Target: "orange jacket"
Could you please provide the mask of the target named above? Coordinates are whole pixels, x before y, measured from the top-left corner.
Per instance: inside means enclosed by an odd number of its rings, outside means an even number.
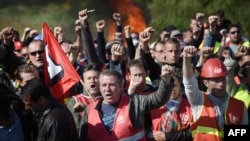
[[[101,120],[98,112],[95,108],[98,102],[92,103],[89,105],[88,118],[88,132],[87,137],[88,135],[88,140],[93,141],[107,141],[128,140],[138,140],[143,141],[146,139],[145,136],[144,129],[136,129],[134,128],[130,119],[129,112],[129,97],[123,96],[117,108],[112,131],[110,134],[104,126]]]
[[[191,125],[192,135],[194,141],[219,141],[223,140],[224,136],[224,134],[222,130],[220,130],[217,120],[213,105],[206,94],[203,93],[204,97],[203,101],[203,105],[200,118],[194,123]],[[241,124],[242,118],[243,118],[244,108],[244,103],[234,98],[230,97],[227,102],[227,107],[225,111],[225,124]]]
[[[177,112],[177,119],[178,125],[176,129],[174,130],[178,131],[183,130],[187,128],[188,128],[191,123],[192,119],[192,112],[191,107],[187,99],[183,98],[182,97],[181,104],[180,102],[179,108]],[[152,130],[159,131],[161,131],[162,124],[164,121],[167,126],[168,124],[168,119],[166,119],[164,115],[167,109],[165,105],[157,109],[151,111],[150,113],[153,125]],[[166,126],[165,128],[167,128]]]

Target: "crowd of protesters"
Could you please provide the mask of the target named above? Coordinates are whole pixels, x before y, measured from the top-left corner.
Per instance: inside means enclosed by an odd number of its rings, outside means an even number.
[[[91,31],[89,25],[94,23],[88,23],[89,16],[87,8],[78,12],[78,18],[75,22],[75,41],[67,40],[63,28],[59,26],[54,27],[52,31],[63,51],[82,80],[77,83],[58,99],[54,97],[49,86],[45,84],[45,79],[46,44],[43,40],[43,35],[36,30],[26,27],[21,38],[15,27],[10,26],[2,29],[0,33],[0,141],[77,141],[94,140],[113,141],[117,140],[132,141],[138,140],[173,141],[199,141],[204,140],[219,141],[224,139],[223,131],[224,125],[249,125],[250,101],[250,46],[249,39],[243,35],[242,25],[232,22],[226,18],[223,11],[219,10],[212,15],[207,16],[203,13],[198,13],[191,19],[188,28],[182,31],[174,25],[169,25],[163,28],[156,41],[152,40],[155,29],[149,26],[139,33],[132,31],[130,25],[123,25],[123,16],[115,12],[112,17],[116,25],[113,41],[108,41],[104,33],[106,25],[105,20],[100,20],[95,23],[97,31]],[[96,32],[96,37],[91,36]]]

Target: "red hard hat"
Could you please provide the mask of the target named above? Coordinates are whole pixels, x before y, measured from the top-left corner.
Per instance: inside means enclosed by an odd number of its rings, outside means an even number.
[[[217,58],[210,58],[212,59],[208,59],[203,65],[203,66],[201,70],[201,74],[200,76],[204,78],[209,78],[224,77],[227,75],[227,70],[224,64]]]
[[[15,50],[21,50],[22,49],[24,45],[23,42],[19,41],[15,41],[14,44]]]

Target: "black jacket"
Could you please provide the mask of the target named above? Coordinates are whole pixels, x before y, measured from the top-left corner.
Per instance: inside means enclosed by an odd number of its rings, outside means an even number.
[[[77,133],[75,124],[72,116],[70,112],[66,106],[60,104],[53,98],[51,98],[49,102],[49,104],[45,111],[44,111],[39,119],[38,128],[38,136],[37,141],[76,141],[78,136]]]
[[[16,78],[15,77],[14,73],[18,66],[19,66],[25,63],[21,58],[15,55],[13,51],[14,47],[14,45],[9,47],[5,45],[3,44],[4,43],[0,44],[0,64],[4,66],[6,69],[6,70],[12,79]]]

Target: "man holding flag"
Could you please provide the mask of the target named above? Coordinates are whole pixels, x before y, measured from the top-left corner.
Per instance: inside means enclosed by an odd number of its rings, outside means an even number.
[[[43,25],[43,39],[46,45],[45,47],[44,74],[45,84],[49,86],[51,88],[52,94],[56,99],[63,103],[64,103],[64,100],[66,92],[74,85],[78,82],[79,82],[80,78],[75,69],[67,57],[64,53],[61,47],[57,41],[49,27],[45,22]]]

